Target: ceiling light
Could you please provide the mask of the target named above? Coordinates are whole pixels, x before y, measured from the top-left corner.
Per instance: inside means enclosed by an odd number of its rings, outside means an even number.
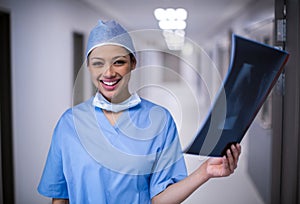
[[[165,15],[165,10],[161,8],[157,8],[156,10],[155,8],[154,14],[155,18],[160,21],[160,20],[164,20],[166,18]]]
[[[159,27],[163,30],[175,30],[179,29],[182,30],[186,28],[186,22],[181,20],[180,21],[178,20],[163,20],[159,21]]]
[[[185,33],[184,29],[185,29],[187,25],[185,20],[187,19],[187,12],[185,9],[181,8],[173,9],[175,8],[169,8],[165,9],[161,8],[158,8],[154,10],[154,15],[158,22],[159,27],[163,30],[163,33],[164,37],[169,49],[175,50],[179,50],[184,44]]]
[[[170,21],[175,20],[177,19],[177,14],[175,10],[176,9],[170,8],[169,8],[165,10],[165,16],[167,20],[172,20]]]
[[[179,20],[186,20],[187,18],[187,11],[186,10],[182,8],[179,8],[177,9],[176,10],[177,19]]]

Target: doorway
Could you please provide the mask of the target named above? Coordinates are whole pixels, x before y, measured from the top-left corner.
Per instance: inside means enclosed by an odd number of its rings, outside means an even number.
[[[280,94],[275,95],[276,102],[273,105],[274,137],[272,156],[273,170],[272,179],[271,204],[281,204],[300,203],[300,148],[300,132],[299,128],[300,118],[300,105],[299,101],[300,95],[300,74],[299,70],[300,56],[300,40],[299,42],[300,29],[299,25],[300,21],[300,2],[292,0],[275,0],[275,35],[276,45],[286,50],[290,53],[289,61],[285,67],[285,71],[281,78]]]
[[[84,101],[84,76],[81,69],[83,63],[83,59],[84,53],[83,55],[84,45],[84,35],[81,33],[77,32],[73,32],[73,67],[74,65],[73,72],[73,105],[76,105]]]
[[[10,44],[10,15],[8,12],[0,11],[0,57],[1,67],[0,71],[1,103],[0,113],[1,122],[0,126],[1,132],[1,137],[0,142],[1,146],[0,157],[0,191],[0,203],[7,203],[14,204],[14,193],[13,160],[12,137],[13,133],[12,128],[12,110],[11,77]]]

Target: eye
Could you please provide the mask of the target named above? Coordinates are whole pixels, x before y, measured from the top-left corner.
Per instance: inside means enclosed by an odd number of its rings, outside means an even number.
[[[121,66],[125,64],[127,62],[124,60],[116,60],[113,64],[117,66]]]
[[[92,66],[97,67],[103,67],[104,65],[104,63],[100,61],[94,61],[96,62],[92,62]]]

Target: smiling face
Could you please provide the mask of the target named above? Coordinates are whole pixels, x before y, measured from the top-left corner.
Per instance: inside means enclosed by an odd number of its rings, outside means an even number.
[[[92,50],[88,58],[88,67],[91,74],[92,80],[94,84],[98,89],[99,92],[109,101],[115,103],[119,103],[127,99],[130,95],[128,88],[128,84],[130,77],[130,73],[135,67],[136,63],[134,57],[132,57],[126,49],[120,46],[114,45],[103,45]]]

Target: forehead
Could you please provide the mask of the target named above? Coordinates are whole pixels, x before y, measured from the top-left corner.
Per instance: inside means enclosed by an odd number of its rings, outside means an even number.
[[[115,45],[103,45],[98,47],[97,47],[92,50],[90,54],[90,57],[108,58],[110,58],[118,56],[125,56],[129,54],[128,50],[121,46]]]

